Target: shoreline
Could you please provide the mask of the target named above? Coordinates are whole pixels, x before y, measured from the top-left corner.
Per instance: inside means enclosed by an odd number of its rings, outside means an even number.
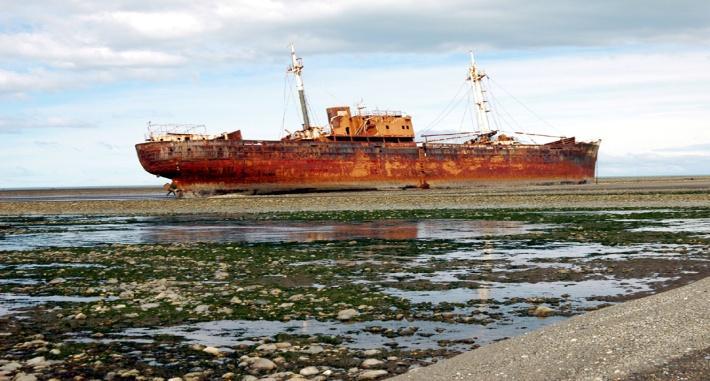
[[[580,380],[628,380],[647,379],[657,376],[661,379],[675,379],[669,372],[676,372],[685,379],[699,380],[710,372],[710,362],[705,355],[710,347],[710,304],[706,303],[710,295],[710,276],[686,286],[579,315],[562,322],[480,348],[392,378],[393,381],[486,380],[496,379],[557,380],[575,379]]]
[[[699,177],[692,180],[672,178],[654,179],[629,179],[580,185],[517,186],[485,187],[465,189],[447,189],[310,193],[274,195],[231,195],[206,198],[175,199],[166,197],[154,189],[140,188],[149,193],[120,194],[114,189],[103,189],[100,194],[77,193],[72,199],[71,190],[41,195],[42,191],[34,191],[24,194],[0,190],[0,215],[12,216],[64,214],[99,215],[144,215],[241,214],[311,211],[419,210],[434,209],[533,209],[542,207],[552,209],[588,208],[682,208],[707,207],[710,203],[710,177]]]

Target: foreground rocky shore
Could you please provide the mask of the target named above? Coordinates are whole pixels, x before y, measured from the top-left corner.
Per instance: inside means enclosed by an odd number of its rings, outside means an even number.
[[[152,379],[156,380],[259,379],[363,380],[384,378],[429,365],[483,345],[519,335],[594,310],[688,284],[710,275],[710,209],[668,207],[660,209],[462,209],[301,212],[202,216],[198,219],[83,216],[6,216],[1,218],[0,304],[0,379],[24,380],[43,379]],[[41,242],[50,242],[63,247],[44,247]]]
[[[463,354],[449,360],[442,361],[430,367],[419,369],[393,379],[399,381],[491,380],[495,379],[534,380],[707,380],[710,373],[710,314],[710,278],[705,278],[688,286],[645,298],[614,306],[570,319],[565,322]]]

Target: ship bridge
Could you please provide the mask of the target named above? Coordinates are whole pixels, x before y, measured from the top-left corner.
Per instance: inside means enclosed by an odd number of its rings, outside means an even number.
[[[412,127],[412,120],[410,116],[400,111],[377,110],[362,112],[352,115],[350,107],[346,106],[339,106],[326,109],[331,132],[331,136],[335,139],[350,139],[354,140],[367,139],[375,137],[388,140],[405,141],[413,141],[414,137],[414,131]]]

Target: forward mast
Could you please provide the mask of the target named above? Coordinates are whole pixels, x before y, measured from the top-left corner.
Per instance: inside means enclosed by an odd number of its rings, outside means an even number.
[[[469,69],[469,79],[471,82],[474,98],[474,102],[476,109],[477,121],[479,129],[484,133],[490,132],[488,117],[487,113],[490,111],[487,106],[487,102],[485,99],[482,81],[486,76],[485,72],[477,67],[474,56],[473,51],[469,51],[471,63]]]
[[[301,74],[303,67],[302,58],[297,57],[293,43],[290,44],[292,64],[288,69],[288,72],[293,73],[296,79],[296,85],[297,87],[302,114],[303,120],[303,129],[307,130],[311,127],[309,118],[307,105],[305,96],[305,92],[303,80]]]

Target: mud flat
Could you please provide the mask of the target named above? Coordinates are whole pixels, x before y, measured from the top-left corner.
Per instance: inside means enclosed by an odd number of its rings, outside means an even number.
[[[706,278],[691,285],[656,295],[610,307],[570,319],[565,322],[551,326],[448,359],[426,368],[420,368],[392,379],[393,381],[482,380],[508,379],[515,380],[644,380],[652,379],[705,380],[710,376],[710,362],[707,357],[710,346],[710,279]]]
[[[178,200],[160,196],[159,189],[117,190],[113,189],[93,190],[40,190],[26,191],[10,190],[0,191],[0,215],[61,214],[126,215],[138,215],[267,213],[275,212],[348,210],[457,209],[500,208],[554,208],[693,207],[710,205],[710,176],[698,177],[620,178],[598,180],[597,184],[567,185],[487,187],[465,189],[417,190],[319,193],[257,196],[236,195],[197,199],[186,199]],[[71,192],[77,192],[73,198]]]

